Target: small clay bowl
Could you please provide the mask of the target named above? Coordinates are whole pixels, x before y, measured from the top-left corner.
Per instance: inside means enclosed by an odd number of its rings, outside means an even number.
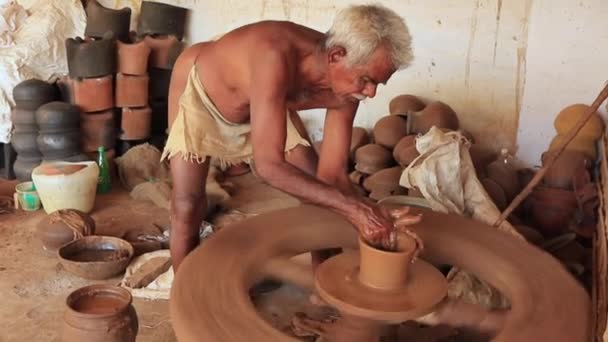
[[[134,249],[130,243],[120,238],[105,236],[87,236],[71,242],[61,247],[58,251],[58,255],[61,263],[69,272],[86,279],[95,280],[101,280],[110,278],[117,275],[125,270],[134,254]]]

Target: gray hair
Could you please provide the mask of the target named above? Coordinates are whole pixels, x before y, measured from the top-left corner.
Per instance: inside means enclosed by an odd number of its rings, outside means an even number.
[[[407,68],[413,59],[411,44],[411,37],[405,21],[396,12],[381,5],[354,5],[340,11],[336,16],[325,40],[325,49],[340,46],[346,50],[347,65],[351,66],[364,63],[378,47],[384,44],[390,49],[393,66],[397,69]]]

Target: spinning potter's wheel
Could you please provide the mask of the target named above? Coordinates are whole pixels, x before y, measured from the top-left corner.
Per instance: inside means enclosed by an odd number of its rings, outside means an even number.
[[[272,277],[312,289],[315,284],[309,269],[300,267],[289,260],[293,256],[315,250],[340,247],[357,249],[358,245],[357,235],[350,224],[339,215],[315,206],[304,205],[254,217],[225,228],[207,240],[184,260],[176,274],[171,293],[170,308],[173,327],[179,341],[298,341],[274,328],[258,314],[248,295],[248,289],[263,278]],[[425,209],[414,209],[423,213],[423,221],[411,228],[424,242],[425,248],[421,256],[425,261],[437,264],[450,264],[468,271],[495,287],[510,300],[511,308],[493,341],[549,341],[556,342],[589,341],[590,301],[586,292],[558,261],[548,254],[525,242],[480,223],[459,216],[436,213]]]

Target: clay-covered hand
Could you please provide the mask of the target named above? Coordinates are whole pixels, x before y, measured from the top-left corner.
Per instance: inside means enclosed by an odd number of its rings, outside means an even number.
[[[378,205],[370,201],[360,200],[356,205],[354,211],[347,217],[359,232],[363,239],[373,246],[387,249],[391,249],[395,244],[397,235],[393,234],[395,228],[389,210]]]
[[[412,260],[413,261],[417,260],[418,255],[424,248],[423,242],[421,238],[416,234],[409,229],[410,226],[416,224],[420,222],[422,218],[422,214],[410,214],[410,207],[404,205],[403,207],[392,209],[389,212],[394,224],[395,230],[396,230],[395,235],[398,233],[402,233],[406,235],[406,236],[415,240],[417,248]]]

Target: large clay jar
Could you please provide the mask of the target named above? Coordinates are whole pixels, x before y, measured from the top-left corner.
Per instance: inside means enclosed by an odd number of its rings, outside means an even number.
[[[138,19],[137,32],[140,35],[172,35],[176,36],[178,40],[182,40],[184,33],[185,25],[186,21],[187,9],[180,7],[162,3],[149,1],[143,1],[141,7],[141,11]]]
[[[116,141],[116,132],[113,109],[99,113],[81,113],[81,150],[85,152],[92,152],[97,151],[98,147],[103,146],[106,150],[114,148]]]
[[[459,127],[459,121],[457,116],[453,109],[443,102],[438,101],[428,104],[422,111],[408,115],[408,120],[411,120],[411,132],[421,134],[425,134],[434,126],[438,128],[446,128],[452,130],[457,130]]]
[[[150,136],[151,128],[151,111],[150,107],[145,107],[141,108],[122,108],[121,131],[120,140],[139,140],[148,138]]]
[[[349,156],[351,160],[354,160],[356,150],[361,147],[365,145],[370,143],[370,139],[368,133],[364,128],[360,127],[353,127],[352,131],[350,148],[349,151]]]
[[[39,157],[33,158],[24,157],[18,155],[13,166],[13,170],[17,179],[23,181],[32,181],[31,174],[33,169],[40,165],[41,161]]]
[[[102,38],[106,32],[111,31],[116,38],[123,41],[127,41],[129,37],[129,31],[131,15],[131,9],[127,7],[117,10],[106,8],[101,5],[95,0],[89,0],[86,7],[87,21],[85,32],[85,37]]]
[[[107,110],[114,107],[113,86],[113,76],[111,75],[101,77],[97,77],[81,79],[72,79],[69,81],[72,89],[72,93],[73,103],[77,105],[83,112],[94,112]]]
[[[170,82],[171,78],[172,70],[168,69],[153,68],[149,68],[150,85],[149,94],[151,100],[166,101],[168,97]]]
[[[561,189],[572,190],[573,180],[577,173],[591,166],[591,162],[587,156],[583,153],[575,151],[564,150],[557,158],[549,170],[547,170],[543,179],[543,183],[548,186]],[[556,154],[556,150],[543,153],[542,158],[542,165],[545,166],[548,158]]]
[[[150,53],[150,47],[146,44],[144,40],[132,43],[124,43],[120,41],[117,42],[117,52],[118,72],[127,75],[146,75],[147,72],[148,60]]]
[[[183,43],[178,40],[175,36],[161,36],[157,37],[145,36],[145,42],[151,48],[149,63],[150,67],[165,69],[172,69],[176,61],[183,49]]]
[[[116,63],[115,40],[112,32],[104,33],[104,38],[99,40],[84,40],[80,37],[67,39],[65,44],[67,53],[69,76],[73,78],[85,78],[98,77],[110,75],[116,73]]]
[[[558,114],[554,122],[554,126],[559,136],[560,135],[566,135],[576,124],[591,108],[590,106],[583,104],[575,104],[566,107]],[[604,131],[604,124],[602,119],[597,112],[595,112],[576,135],[576,137],[584,137],[590,140],[595,140],[600,138]]]
[[[80,117],[80,111],[77,107],[65,102],[56,101],[45,104],[36,111],[36,122],[41,131],[61,131],[67,129],[78,128]]]
[[[37,132],[38,128],[35,117],[35,110],[23,109],[16,107],[11,110],[11,121],[14,126],[14,132]]]
[[[153,135],[164,136],[166,130],[168,126],[168,103],[165,101],[150,101],[150,107],[152,112],[151,127],[151,134]]]
[[[539,186],[532,193],[529,199],[531,206],[531,216],[535,223],[535,227],[546,237],[550,237],[559,235],[567,231],[570,222],[577,208],[577,202],[573,192],[565,190]]]
[[[57,87],[41,80],[35,79],[30,79],[21,82],[14,87],[13,92],[13,98],[18,109],[35,110],[40,106],[48,102],[58,100],[59,94]]]
[[[14,149],[19,156],[33,158],[41,158],[42,156],[38,148],[36,140],[38,135],[38,131],[32,131],[30,132],[14,132],[11,138],[11,144]]]
[[[366,178],[363,182],[363,187],[370,192],[370,198],[376,200],[380,200],[389,196],[403,195],[407,195],[407,189],[399,185],[399,181],[403,171],[403,167],[398,166],[390,168],[384,169],[377,172]]]
[[[374,138],[376,143],[385,147],[391,150],[396,146],[400,139],[407,135],[408,131],[408,126],[407,121],[404,117],[398,116],[385,116],[376,122],[373,131]]]
[[[149,77],[146,75],[141,76],[119,74],[116,77],[116,88],[115,101],[116,107],[142,107],[148,105],[148,89]]]
[[[597,160],[597,149],[595,140],[584,136],[576,136],[567,146],[566,144],[565,150],[574,151],[583,153],[592,160]],[[549,151],[557,150],[565,141],[565,136],[557,135],[552,140],[549,147]]]
[[[64,314],[62,341],[69,342],[83,341],[94,342],[135,342],[138,331],[138,320],[136,312],[132,305],[132,296],[126,289],[116,286],[101,284],[87,286],[76,290],[69,295],[66,300],[66,307]]]
[[[394,161],[390,151],[382,146],[377,144],[368,144],[361,147],[355,152],[355,169],[365,174],[371,174],[394,165]]]
[[[518,176],[517,171],[508,165],[499,160],[496,160],[488,165],[486,168],[488,178],[492,179],[495,182],[503,189],[507,198],[507,201],[511,201],[518,194],[520,190],[519,180]]]
[[[417,97],[413,95],[400,95],[395,97],[390,101],[389,106],[389,110],[391,114],[396,115],[409,115],[410,113],[422,111],[425,108],[426,104],[421,100]]]
[[[416,148],[416,135],[409,135],[402,138],[398,142],[393,151],[393,157],[401,166],[406,167],[418,157],[419,153]]]
[[[95,222],[90,216],[76,209],[61,209],[48,215],[39,222],[36,228],[36,235],[41,241],[46,250],[55,251],[67,243],[80,238],[84,236],[93,235],[95,231]]]

